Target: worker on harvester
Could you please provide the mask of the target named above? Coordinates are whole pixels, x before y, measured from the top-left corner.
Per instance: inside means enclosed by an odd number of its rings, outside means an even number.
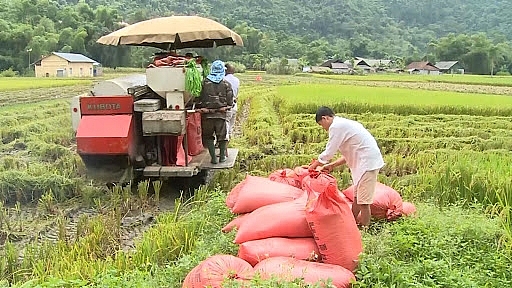
[[[230,83],[224,79],[225,75],[225,66],[222,61],[216,60],[211,65],[209,75],[203,81],[202,86],[202,90],[199,97],[196,102],[197,111],[201,113],[202,139],[203,143],[207,148],[211,157],[211,163],[214,164],[225,162],[227,158],[226,154],[227,146],[227,126],[226,124],[227,112],[233,105],[233,91]],[[215,153],[215,138],[219,145],[220,153],[218,162]]]
[[[356,121],[337,116],[334,113],[330,108],[324,106],[319,108],[316,113],[316,122],[329,133],[329,139],[325,149],[319,156],[309,167],[310,170],[318,170],[330,173],[334,168],[345,164],[349,167],[355,189],[352,211],[358,225],[362,227],[368,227],[370,222],[371,212],[370,206],[373,202],[379,170],[384,166],[384,161],[376,140],[364,126]],[[342,155],[340,158],[330,163],[329,162],[339,150]],[[359,219],[359,212],[361,215]]]
[[[227,125],[227,137],[228,143],[232,136],[235,122],[236,120],[236,115],[238,108],[237,104],[238,94],[240,84],[240,80],[234,75],[235,71],[235,67],[230,64],[226,64],[225,69],[226,67],[226,74],[224,79],[228,81],[231,85],[233,92],[233,107],[227,111],[227,117],[226,121]]]

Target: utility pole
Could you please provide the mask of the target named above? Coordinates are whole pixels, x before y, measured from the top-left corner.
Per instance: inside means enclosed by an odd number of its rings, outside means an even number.
[[[32,54],[30,54],[32,50],[32,48],[30,48],[25,51],[28,52],[28,67],[30,71],[30,55]]]

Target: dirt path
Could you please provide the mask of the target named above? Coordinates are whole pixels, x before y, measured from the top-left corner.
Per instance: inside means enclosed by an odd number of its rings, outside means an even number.
[[[236,138],[243,136],[242,128],[249,115],[250,106],[250,102],[246,101],[242,107],[237,112],[236,118],[235,125],[233,129],[233,137]]]

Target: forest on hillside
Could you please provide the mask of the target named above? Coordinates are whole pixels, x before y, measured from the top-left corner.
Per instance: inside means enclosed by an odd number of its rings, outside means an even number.
[[[407,63],[414,60],[460,60],[474,74],[488,74],[492,71],[512,71],[512,29],[512,11],[507,0],[455,0],[451,1],[431,0],[347,0],[343,1],[327,0],[310,1],[300,0],[194,0],[137,0],[133,1],[125,0],[0,0],[0,70],[13,69],[23,74],[28,71],[29,64],[53,51],[81,53],[92,58],[109,67],[125,66],[144,67],[155,49],[136,47],[108,47],[95,43],[98,38],[125,25],[155,17],[174,15],[199,15],[214,19],[233,29],[244,38],[245,47],[223,47],[198,52],[209,58],[217,58],[238,62],[252,69],[263,69],[274,58],[299,58],[303,64],[315,65],[329,58],[349,59],[355,57],[401,60],[397,63]]]

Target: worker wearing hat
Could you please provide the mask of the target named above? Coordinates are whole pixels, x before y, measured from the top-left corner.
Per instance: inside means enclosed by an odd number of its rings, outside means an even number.
[[[227,126],[226,124],[227,112],[233,105],[233,91],[230,83],[224,79],[225,73],[225,66],[222,61],[216,60],[211,65],[209,75],[203,81],[201,94],[197,101],[196,106],[201,114],[202,136],[203,145],[207,146],[211,159],[211,163],[215,164],[226,161],[227,135]],[[215,153],[215,137],[219,143],[220,153],[218,162]]]

